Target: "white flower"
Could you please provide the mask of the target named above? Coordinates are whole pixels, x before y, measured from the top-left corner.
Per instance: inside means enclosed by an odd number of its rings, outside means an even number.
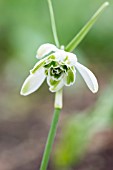
[[[96,93],[98,90],[98,83],[96,78],[92,72],[87,68],[78,62],[75,54],[59,49],[54,45],[52,44],[44,44],[38,49],[36,57],[39,59],[40,59],[40,62],[39,60],[31,71],[30,69],[30,74],[25,81],[22,87],[21,91],[21,95],[23,95],[25,96],[30,94],[37,90],[42,84],[47,77],[47,82],[49,86],[50,91],[53,92],[59,91],[64,85],[67,86],[73,85],[75,81],[76,77],[76,69],[78,70],[89,88],[93,93]]]

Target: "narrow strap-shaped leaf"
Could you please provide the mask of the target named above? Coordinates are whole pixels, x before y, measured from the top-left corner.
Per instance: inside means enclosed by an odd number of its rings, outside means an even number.
[[[73,39],[66,47],[65,50],[69,52],[73,51],[83,39],[89,31],[96,21],[105,8],[109,5],[109,2],[105,2],[97,11],[93,16],[86,24],[80,31]]]

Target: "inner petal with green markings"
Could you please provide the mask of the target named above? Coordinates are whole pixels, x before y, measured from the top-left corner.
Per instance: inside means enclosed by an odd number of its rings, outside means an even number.
[[[71,66],[70,66],[67,64],[65,63],[67,62],[54,60],[48,59],[50,60],[45,61],[44,67],[45,69],[45,73],[47,77],[47,82],[50,87],[50,90],[53,92],[57,91],[62,87],[65,85],[68,86],[72,85],[75,81],[75,74],[76,72],[75,67]]]

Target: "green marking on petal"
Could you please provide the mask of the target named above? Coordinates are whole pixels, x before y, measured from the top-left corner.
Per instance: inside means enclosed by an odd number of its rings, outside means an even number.
[[[51,55],[51,57],[50,55],[48,59],[53,59],[53,60],[57,58],[53,55]]]
[[[62,65],[62,67],[60,68],[62,68],[65,73],[68,69],[67,65]]]
[[[58,65],[59,64],[55,61],[52,61],[50,64],[52,65],[50,66],[57,67]]]
[[[45,70],[45,74],[47,77],[48,73],[48,70]]]
[[[52,60],[49,61],[50,58],[51,60],[50,56],[49,56],[45,58],[40,60],[41,61],[37,62],[33,69],[29,72],[32,74],[33,74],[41,67],[47,64],[48,65]],[[53,54],[51,57],[54,58]]]
[[[44,65],[45,61],[42,61],[42,62],[39,61],[30,72],[31,73],[34,74],[41,67]],[[39,62],[40,62],[40,63]],[[38,64],[39,63],[39,64]]]
[[[27,82],[23,88],[22,91],[23,94],[25,94],[29,91],[30,83],[31,82]]]
[[[55,80],[60,80],[62,77],[62,73],[58,73],[60,74],[55,74],[54,77]]]
[[[44,67],[48,69],[51,67],[58,67],[58,63],[57,62],[52,60],[53,61],[49,60],[51,61],[46,61],[48,62],[44,64]]]
[[[60,82],[61,81],[57,81],[51,78],[49,79],[48,77],[48,85],[54,87],[56,87]]]
[[[73,69],[69,69],[67,72],[67,74],[65,78],[65,85],[68,86],[74,83],[75,81],[75,75],[74,71],[71,70]]]
[[[52,85],[51,85],[49,89],[50,89],[51,92],[55,92],[61,89],[64,85],[63,79],[62,79],[59,81],[51,80]]]
[[[65,57],[64,61],[65,63],[68,59],[68,56],[66,56],[66,59]]]

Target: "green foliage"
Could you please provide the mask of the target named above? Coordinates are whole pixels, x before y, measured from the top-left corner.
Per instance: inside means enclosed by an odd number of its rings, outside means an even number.
[[[90,111],[84,112],[77,116],[72,116],[72,117],[68,119],[68,123],[64,126],[62,135],[63,134],[64,134],[61,139],[61,140],[57,146],[54,159],[55,163],[59,168],[64,167],[68,167],[80,160],[85,153],[86,150],[89,144],[90,139],[94,136],[94,134],[99,132],[108,127],[112,127],[113,117],[113,93],[111,93],[113,85],[113,81],[112,80],[111,84],[107,90],[101,95],[94,108],[91,108]]]
[[[70,167],[70,165],[77,161],[85,150],[86,147],[88,143],[88,138],[89,130],[87,126],[87,121],[85,117],[76,117],[76,120],[74,117],[70,120],[69,118],[68,122],[69,121],[67,125],[64,127],[63,131],[63,135],[61,140],[56,149],[55,154],[54,160],[56,165],[60,167],[58,168],[65,167]]]
[[[52,36],[49,13],[46,0],[34,0],[30,1],[24,0],[17,1],[13,0],[8,0],[4,1],[0,1],[0,44],[5,43],[4,46],[8,47],[4,50],[2,46],[0,46],[0,51],[2,50],[0,57],[2,56],[3,60],[11,59],[12,57],[21,59],[25,66],[29,67],[34,60],[33,56],[35,56],[35,52],[40,44],[47,42],[54,42]],[[83,1],[79,0],[75,1],[76,0],[69,0],[57,1],[53,0],[53,4],[55,12],[56,23],[61,44],[67,45],[74,36],[79,31],[92,15],[98,7],[102,4],[103,0],[100,3],[98,0],[92,1],[87,0]],[[111,25],[113,12],[112,9],[113,2],[110,0],[111,8],[108,9],[97,23],[94,28],[83,42],[81,46],[90,58],[95,55],[94,60],[100,58],[106,61],[109,57],[112,61],[112,55],[113,51],[112,44],[113,40],[111,34],[112,36],[113,25]],[[108,57],[103,59],[103,55]],[[5,37],[3,42],[3,37]],[[25,60],[27,62],[25,65]],[[9,53],[10,50],[10,55]]]

